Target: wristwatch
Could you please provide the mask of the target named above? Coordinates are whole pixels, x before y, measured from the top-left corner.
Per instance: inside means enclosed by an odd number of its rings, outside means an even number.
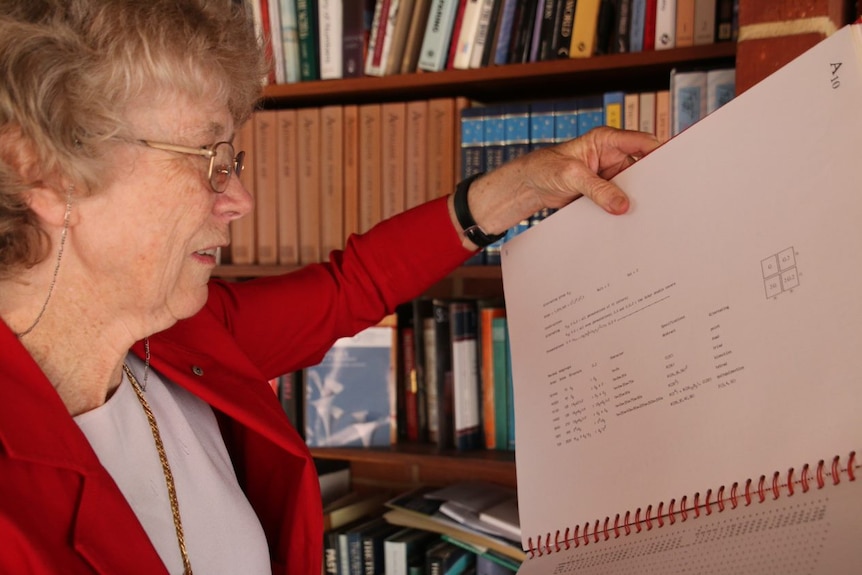
[[[483,231],[476,223],[470,211],[468,204],[468,191],[472,183],[484,174],[484,172],[480,172],[469,177],[461,181],[456,187],[454,195],[454,205],[455,213],[465,235],[469,240],[480,248],[483,248],[501,239],[505,236],[505,232],[497,235],[490,235]]]

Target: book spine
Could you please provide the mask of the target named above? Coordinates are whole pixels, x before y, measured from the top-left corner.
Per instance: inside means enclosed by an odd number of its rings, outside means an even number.
[[[620,129],[624,128],[625,120],[625,110],[624,106],[625,94],[621,91],[611,91],[603,94],[604,110],[604,115],[605,125]]]
[[[429,200],[444,196],[452,192],[453,183],[456,177],[455,164],[455,155],[460,153],[460,149],[455,147],[455,130],[460,128],[455,119],[455,101],[451,98],[433,98],[429,102],[428,143],[428,194]]]
[[[500,14],[499,30],[497,34],[492,63],[496,65],[503,65],[508,63],[508,48],[511,38],[514,19],[517,4],[516,0],[501,0],[503,3]]]
[[[477,332],[477,315],[475,302],[457,302],[450,303],[450,321],[452,345],[452,362],[454,403],[455,447],[459,450],[468,450],[480,447],[481,439],[478,369]]]
[[[583,136],[596,127],[604,125],[604,107],[602,95],[594,95],[590,96],[578,97],[578,135]]]
[[[381,215],[384,220],[404,211],[405,206],[406,102],[386,102],[381,105],[381,144],[382,148],[381,161],[381,182],[382,194]]]
[[[707,74],[703,71],[694,71],[690,72],[676,72],[672,73],[671,88],[672,92],[671,135],[676,135],[697,122],[706,115],[707,81]]]
[[[528,51],[525,61],[530,62],[534,62],[539,61],[539,54],[541,42],[541,35],[544,18],[544,8],[546,2],[550,2],[553,0],[538,0],[534,13]]]
[[[535,150],[553,144],[555,140],[555,103],[550,101],[535,101],[530,104],[530,127],[529,131],[530,137],[530,150]]]
[[[344,201],[343,206],[343,232],[342,236],[346,242],[351,235],[359,232],[359,118],[358,105],[354,104],[344,105],[343,115],[344,119],[343,148],[343,157],[344,161],[343,172]]]
[[[230,225],[231,244],[230,249],[230,262],[235,265],[246,265],[255,263],[256,259],[255,246],[255,210],[251,210],[246,216],[233,220]],[[235,148],[246,152],[246,161],[250,165],[254,165],[256,154],[254,147],[255,142],[254,131],[254,123],[251,119],[245,123],[236,134],[234,142]],[[240,176],[240,180],[248,193],[256,200],[254,170],[244,170]]]
[[[343,35],[342,44],[342,77],[347,78],[361,77],[363,75],[365,44],[365,33],[363,25],[363,7],[361,2],[348,0],[342,2],[342,29]]]
[[[492,318],[493,374],[494,395],[495,449],[502,450],[509,450],[509,406],[510,402],[509,397],[508,350],[508,344],[506,330],[506,316]]]
[[[417,68],[428,71],[439,71],[445,68],[453,25],[458,6],[458,0],[432,0],[431,8],[429,14],[419,58],[417,64]]]
[[[304,144],[298,148],[299,175],[298,180],[298,192],[300,227],[299,233],[300,247],[300,264],[319,262],[321,258],[320,229],[321,216],[320,165],[320,147],[321,125],[319,108],[303,108],[297,111],[298,139]]]
[[[453,46],[454,48],[451,67],[455,69],[469,69],[473,49],[476,42],[480,18],[484,3],[483,0],[466,0],[464,7],[463,15],[458,37]]]
[[[656,137],[661,142],[667,141],[671,136],[671,99],[669,90],[660,90],[656,92]]]
[[[626,93],[624,99],[624,129],[629,130],[638,130],[640,125],[639,120],[639,100],[640,98],[638,93]]]
[[[282,50],[284,59],[285,83],[294,83],[300,81],[300,59],[296,7],[296,0],[281,0],[279,8],[281,27]]]
[[[631,21],[629,35],[629,46],[630,52],[640,52],[644,50],[644,29],[646,10],[646,4],[647,0],[631,0]]]
[[[400,72],[403,74],[416,72],[425,30],[428,22],[428,17],[431,5],[431,0],[416,0],[416,4],[414,7],[402,57]]]
[[[505,105],[505,139],[504,162],[508,162],[516,158],[529,152],[530,148],[530,108],[528,103],[513,103]]]
[[[300,80],[305,81],[316,80],[320,78],[318,59],[318,51],[316,33],[316,25],[315,4],[309,0],[296,0],[298,36],[299,40],[300,64]]]
[[[299,181],[297,141],[299,130],[296,110],[286,109],[278,110],[276,118],[278,133],[278,175],[277,179],[278,193],[277,223],[278,229],[278,265],[289,266],[299,264],[299,199],[297,195]]]
[[[710,114],[728,102],[735,97],[735,68],[722,68],[707,71],[707,98],[706,115]]]
[[[320,166],[321,199],[320,212],[320,229],[321,257],[324,258],[333,251],[342,249],[344,245],[343,231],[344,227],[344,189],[343,168],[344,164],[343,147],[344,124],[343,109],[339,104],[321,107]]]
[[[406,110],[405,173],[405,208],[411,208],[419,205],[430,199],[427,194],[428,184],[427,168],[428,146],[428,103],[424,100],[407,101]]]
[[[694,27],[694,45],[710,44],[715,42],[715,20],[717,5],[715,0],[695,0]]]
[[[257,223],[255,237],[258,264],[271,265],[278,263],[278,232],[277,211],[271,208],[277,205],[277,160],[277,119],[275,110],[260,110],[253,115],[256,158],[254,164],[254,173],[258,199],[255,206]]]
[[[505,308],[494,306],[480,308],[480,328],[479,339],[481,354],[481,368],[480,373],[482,412],[481,419],[483,428],[484,444],[485,449],[497,449],[497,428],[503,423],[497,419],[496,405],[500,401],[496,396],[497,386],[495,382],[495,377],[493,319],[505,316]]]
[[[651,91],[649,92],[643,92],[639,94],[639,130],[645,132],[656,135],[655,116],[655,105],[656,93]]]
[[[454,447],[454,402],[452,360],[452,343],[450,329],[450,317],[448,304],[445,300],[435,299],[433,303],[435,371],[436,397],[434,413],[436,421],[437,439],[437,445],[444,449]]]
[[[621,0],[601,0],[598,13],[597,24],[595,54],[606,54],[611,53],[617,24],[618,14],[618,5]]]
[[[361,234],[367,231],[382,219],[382,185],[381,181],[382,161],[381,121],[382,115],[380,104],[361,104],[359,108],[359,230]]]
[[[452,69],[463,22],[464,13],[467,6],[472,0],[459,0],[452,27],[449,43],[446,49],[447,53],[444,69]]]
[[[478,68],[482,67],[483,56],[486,52],[485,47],[492,39],[492,28],[494,21],[495,10],[498,3],[497,0],[482,0],[475,40],[471,53],[468,68]]]
[[[686,47],[694,45],[695,0],[677,0],[676,13],[676,47]]]
[[[676,7],[676,0],[657,0],[656,17],[656,24],[654,42],[655,50],[661,50],[670,49],[676,47],[676,28],[677,24]]]
[[[643,51],[654,51],[656,47],[655,40],[657,11],[658,1],[660,0],[646,0],[643,37]]]
[[[626,53],[630,51],[630,33],[632,18],[632,0],[620,0],[618,7],[618,18],[616,24],[616,30],[614,34],[614,39],[610,53]]]
[[[595,54],[597,28],[600,0],[577,0],[575,10],[569,58],[584,58],[589,57]]]
[[[734,16],[734,0],[717,0],[715,22],[715,41],[720,42],[726,42],[733,40]]]
[[[318,26],[318,44],[320,64],[320,79],[338,79],[343,77],[343,15],[342,0],[318,0],[317,6],[318,16],[317,20]]]

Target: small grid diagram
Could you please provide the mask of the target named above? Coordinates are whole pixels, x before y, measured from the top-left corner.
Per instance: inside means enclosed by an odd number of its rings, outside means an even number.
[[[784,292],[791,290],[799,286],[799,275],[797,269],[794,247],[790,247],[761,260],[761,266],[766,298],[773,298]]]

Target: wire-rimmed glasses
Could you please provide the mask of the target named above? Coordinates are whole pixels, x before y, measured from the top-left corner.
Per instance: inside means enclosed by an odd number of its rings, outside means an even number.
[[[232,143],[224,141],[218,142],[210,147],[197,148],[147,140],[140,140],[140,143],[152,148],[162,150],[201,156],[209,158],[208,179],[214,192],[222,193],[226,190],[232,173],[236,173],[238,178],[243,169],[245,151],[235,152]]]

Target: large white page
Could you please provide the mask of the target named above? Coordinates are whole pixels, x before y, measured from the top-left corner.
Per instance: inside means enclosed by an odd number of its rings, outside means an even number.
[[[810,464],[855,450],[862,436],[862,190],[859,175],[862,162],[862,85],[858,25],[837,33],[620,174],[616,180],[633,198],[629,215],[608,216],[589,201],[578,201],[504,245],[502,265],[514,375],[517,477],[523,543],[627,512],[686,500],[739,483]]]

